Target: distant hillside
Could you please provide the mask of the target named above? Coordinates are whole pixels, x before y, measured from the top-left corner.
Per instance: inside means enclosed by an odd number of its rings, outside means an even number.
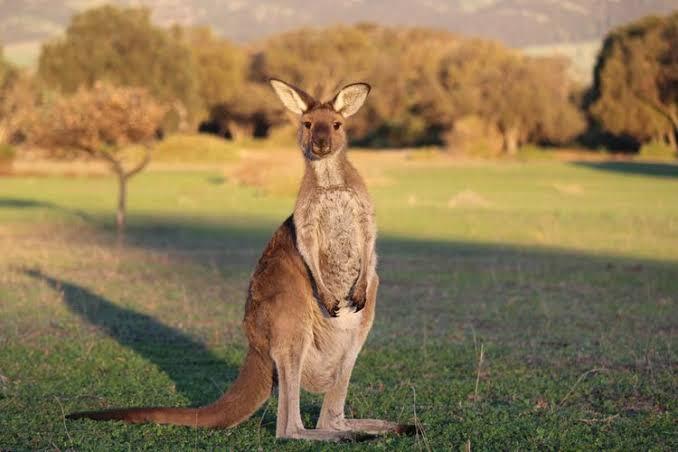
[[[537,47],[541,49],[586,41],[598,41],[611,27],[648,14],[664,14],[676,9],[676,0],[402,0],[250,0],[115,0],[111,3],[142,5],[150,7],[157,22],[165,25],[173,23],[210,25],[220,34],[235,41],[244,42],[302,26],[321,26],[331,24],[370,21],[388,25],[412,25],[442,28],[465,35],[496,39],[514,47]],[[61,33],[73,13],[104,2],[99,0],[0,0],[0,41],[4,43],[9,57],[25,64],[35,58],[39,43]]]

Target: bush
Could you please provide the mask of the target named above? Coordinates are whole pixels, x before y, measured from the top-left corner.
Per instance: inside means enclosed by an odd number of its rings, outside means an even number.
[[[484,158],[490,158],[498,156],[501,152],[502,148],[502,139],[501,135],[494,125],[479,116],[473,115],[468,115],[456,121],[452,130],[444,134],[443,139],[448,150],[453,153],[471,157]]]
[[[154,152],[154,161],[158,162],[175,163],[199,163],[224,162],[237,160],[240,147],[232,142],[207,134],[172,134],[156,145]]]
[[[14,159],[16,154],[15,149],[11,145],[4,143],[0,143],[0,174],[6,174],[11,173]]]

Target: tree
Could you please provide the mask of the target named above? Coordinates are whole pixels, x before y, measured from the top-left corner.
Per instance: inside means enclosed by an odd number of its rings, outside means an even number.
[[[4,59],[0,47],[0,172],[8,172],[11,168],[15,153],[14,145],[22,141],[26,135],[23,129],[23,122],[26,117],[40,101],[40,91],[34,79],[27,71],[15,67]]]
[[[43,107],[32,116],[29,125],[29,139],[34,143],[54,150],[61,149],[67,151],[83,153],[93,158],[105,161],[116,176],[118,183],[118,199],[116,221],[119,235],[122,235],[125,225],[127,197],[127,184],[129,179],[144,169],[151,159],[151,146],[156,137],[162,120],[166,112],[166,108],[155,101],[144,88],[116,87],[107,83],[99,82],[89,89],[81,88],[73,95],[59,98]],[[141,144],[144,148],[143,158],[130,168],[126,168],[122,151],[124,147],[132,144]]]
[[[308,93],[322,100],[328,100],[344,84],[365,78],[369,74],[378,51],[364,29],[354,26],[335,26],[322,29],[306,28],[280,34],[264,42],[254,58],[253,73],[255,80],[262,81],[272,76],[279,77],[298,86],[305,86]],[[346,79],[350,75],[351,79]]]
[[[17,71],[4,57],[2,48],[0,46],[0,144],[5,144],[11,134],[9,122],[10,120],[10,108],[6,106],[9,93],[16,77]]]
[[[215,127],[220,135],[229,137],[236,141],[240,141],[247,138],[265,136],[271,126],[284,123],[285,118],[271,98],[270,87],[265,85],[248,81],[231,97],[220,102],[214,103],[210,109],[208,121]]]
[[[441,47],[424,73],[425,107],[422,111],[433,121],[437,120],[444,130],[453,130],[457,122],[463,120],[465,124],[472,118],[496,129],[502,136],[502,150],[510,154],[515,153],[520,145],[527,142],[545,142],[557,144],[569,141],[584,129],[584,120],[572,99],[572,88],[567,76],[567,65],[565,61],[555,58],[535,58],[527,57],[493,42],[473,39],[451,42]]]
[[[210,29],[201,27],[189,28],[174,27],[173,35],[185,43],[192,52],[197,79],[199,83],[199,93],[204,114],[215,131],[222,136],[229,136],[235,140],[250,138],[258,132],[257,127],[266,126],[275,120],[274,108],[277,104],[271,94],[270,86],[259,83],[255,83],[249,79],[250,60],[248,54],[241,48],[225,39],[214,36]]]
[[[443,120],[440,115],[430,114],[428,107],[434,104],[441,106],[441,101],[431,80],[436,76],[434,67],[444,49],[455,44],[459,40],[456,36],[448,32],[418,28],[380,27],[368,24],[363,24],[359,26],[368,36],[378,50],[372,61],[372,66],[367,78],[375,87],[377,93],[365,107],[363,113],[353,121],[351,126],[353,135],[367,144],[382,146],[414,146],[424,144],[439,144]]]
[[[678,132],[678,12],[666,17],[647,17],[614,30],[606,37],[594,71],[594,83],[589,110],[593,118],[599,122],[604,129],[617,136],[628,136],[640,144],[651,140],[664,141],[675,149]]]
[[[586,122],[584,114],[580,106],[579,96],[581,89],[572,82],[568,76],[569,60],[562,57],[539,57],[537,58],[528,58],[527,63],[531,68],[532,76],[535,80],[533,95],[534,97],[532,116],[534,120],[528,140],[532,142],[554,145],[563,145],[582,135],[586,128]]]
[[[106,81],[119,86],[145,87],[153,97],[171,106],[181,128],[187,128],[195,119],[201,108],[199,87],[193,55],[187,45],[168,31],[154,26],[151,22],[149,10],[144,8],[119,8],[111,6],[103,6],[88,10],[73,17],[63,38],[44,45],[40,56],[38,74],[49,86],[67,94],[76,92],[81,86],[91,87],[99,81]]]
[[[215,37],[210,28],[204,27],[183,28],[175,26],[172,30],[172,35],[184,43],[191,50],[198,87],[198,94],[205,113],[216,104],[232,100],[247,82],[249,61],[247,55],[243,49],[225,39]]]

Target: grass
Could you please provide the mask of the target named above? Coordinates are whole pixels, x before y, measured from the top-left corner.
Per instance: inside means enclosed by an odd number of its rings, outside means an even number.
[[[660,161],[675,161],[676,157],[678,157],[678,153],[668,145],[664,143],[655,141],[643,145],[639,152],[640,157]]]
[[[413,159],[406,153],[356,153],[354,159],[367,178],[376,203],[380,232],[379,248],[382,283],[375,326],[355,368],[347,404],[347,414],[422,423],[426,436],[385,438],[357,444],[328,445],[275,440],[275,398],[243,425],[227,431],[62,420],[63,411],[112,406],[201,404],[214,400],[235,377],[246,347],[240,325],[248,278],[267,239],[292,208],[295,194],[267,168],[267,178],[249,178],[262,159],[235,158],[210,169],[146,171],[131,182],[129,238],[124,248],[116,248],[112,230],[115,183],[110,177],[20,177],[0,180],[0,449],[221,449],[306,450],[343,448],[440,450],[563,449],[676,450],[676,326],[678,322],[678,169],[675,165],[609,162],[453,162],[435,155]],[[297,153],[279,151],[274,158],[286,180],[299,171]],[[303,422],[312,427],[319,411],[320,396],[302,395]]]

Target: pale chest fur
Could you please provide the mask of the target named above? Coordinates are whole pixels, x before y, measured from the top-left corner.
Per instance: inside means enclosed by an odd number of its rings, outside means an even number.
[[[365,215],[355,194],[352,190],[342,189],[325,189],[319,191],[317,195],[318,214],[317,219],[317,231],[318,237],[320,270],[324,281],[328,289],[337,296],[343,298],[347,297],[360,272],[361,260],[365,244],[361,224],[361,220]]]
[[[373,239],[368,246],[367,235],[374,232],[371,204],[363,192],[362,198],[356,188],[350,186],[346,180],[347,171],[356,171],[338,156],[309,163],[308,171],[312,174],[312,183],[300,198],[295,209],[294,218],[297,229],[305,235],[310,234],[317,240],[317,250],[303,249],[302,253],[307,260],[317,251],[319,273],[327,290],[340,300],[340,307],[347,304],[346,300],[361,271],[363,257],[370,254],[366,248],[373,245]]]

